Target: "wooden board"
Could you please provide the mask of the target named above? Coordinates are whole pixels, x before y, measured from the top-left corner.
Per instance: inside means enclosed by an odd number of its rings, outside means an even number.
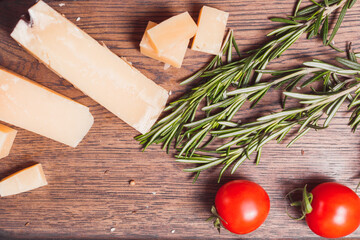
[[[1,160],[0,177],[5,177],[11,173],[38,162],[42,163],[49,183],[46,187],[19,195],[0,199],[0,235],[3,239],[28,238],[146,239],[219,239],[234,239],[240,237],[223,230],[220,236],[210,223],[205,221],[210,215],[209,211],[217,190],[221,185],[216,183],[219,169],[204,171],[196,183],[192,184],[192,175],[181,171],[186,166],[175,162],[173,157],[163,152],[159,146],[152,146],[144,153],[133,137],[138,133],[64,80],[58,77],[28,54],[10,38],[9,34],[19,18],[34,1],[30,0],[0,0],[0,64],[39,83],[90,107],[95,119],[94,126],[78,147],[74,149],[24,130],[20,128],[10,155]],[[156,0],[65,0],[47,2],[97,40],[102,41],[119,56],[125,56],[139,70],[165,88],[173,92],[172,98],[176,98],[188,88],[179,86],[181,79],[192,74],[210,60],[211,56],[188,50],[182,69],[163,70],[163,64],[141,55],[138,46],[148,20],[159,22],[177,13],[188,11],[196,20],[200,9],[205,4],[230,12],[228,27],[233,28],[241,51],[252,49],[266,41],[265,34],[278,25],[269,21],[269,17],[290,15],[296,1],[263,0],[209,0],[205,1],[193,0],[174,1]],[[328,129],[309,133],[291,148],[287,149],[284,144],[269,143],[263,151],[261,164],[257,166],[251,161],[245,162],[235,174],[226,173],[220,184],[233,179],[248,179],[261,184],[271,197],[271,209],[268,219],[258,230],[240,238],[317,238],[304,223],[290,220],[285,212],[286,202],[283,196],[291,189],[303,186],[306,182],[312,187],[323,181],[336,181],[354,189],[360,179],[360,138],[357,133],[352,134],[347,124],[349,115],[343,107]],[[297,66],[303,61],[314,58],[329,59],[342,55],[327,47],[322,46],[320,40],[307,40],[304,36],[279,59],[270,64],[269,68],[277,69]],[[358,2],[348,13],[335,41],[338,47],[344,48],[348,40],[360,51],[360,6]],[[242,120],[278,109],[280,93],[273,90],[253,111],[244,108],[239,114]],[[360,228],[350,236],[360,238]],[[135,180],[136,186],[130,186],[128,180]]]

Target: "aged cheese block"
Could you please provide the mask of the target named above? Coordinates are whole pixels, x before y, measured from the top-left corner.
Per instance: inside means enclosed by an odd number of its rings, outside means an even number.
[[[147,132],[155,122],[165,106],[168,96],[168,92],[146,77],[128,63],[110,51],[49,6],[41,0],[29,9],[29,14],[31,19],[30,23],[20,20],[11,35],[17,42],[57,74],[70,82],[76,87],[134,128],[142,133]]]
[[[203,6],[200,13],[198,20],[198,28],[195,36],[193,41],[191,49],[211,54],[215,54],[215,55],[219,54],[223,39],[229,14],[229,13],[207,6]]]
[[[149,21],[146,29],[140,44],[140,49],[141,53],[149,57],[165,63],[167,63],[175,67],[180,68],[182,64],[189,43],[189,39],[184,40],[180,42],[174,47],[161,53],[162,54],[157,53],[150,43],[147,34],[147,30],[152,28],[157,25],[156,23]]]
[[[73,147],[76,147],[90,129],[93,123],[93,117],[89,111],[89,108],[40,85],[26,78],[11,72],[1,67],[0,68],[0,120],[5,122],[25,129]]]
[[[43,186],[47,185],[47,182],[41,164],[37,164],[32,166],[15,173],[1,180],[0,185],[0,193],[1,197],[3,197],[17,194],[32,190]]]
[[[0,125],[0,158],[3,158],[9,155],[10,151],[17,133],[17,131],[16,130],[1,124]]]
[[[173,48],[178,44],[183,41],[188,40],[194,36],[197,29],[197,25],[191,17],[187,11],[178,15],[172,17],[162,22],[156,26],[148,30],[147,31],[150,43],[157,53],[162,54],[166,51]]]

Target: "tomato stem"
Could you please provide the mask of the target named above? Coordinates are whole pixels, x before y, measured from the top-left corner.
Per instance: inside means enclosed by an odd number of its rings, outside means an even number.
[[[221,221],[225,222],[227,225],[227,222],[222,218],[221,217],[217,212],[216,207],[213,205],[211,209],[212,216],[211,216],[206,220],[209,221],[213,220],[213,224],[214,226],[218,231],[220,234],[221,225],[222,227]]]
[[[307,192],[307,186],[306,184],[303,190],[303,202],[302,209],[305,214],[308,214],[312,212],[312,210],[311,203],[313,199],[313,195],[311,193]]]
[[[307,191],[307,185],[305,185],[304,188],[298,188],[291,191],[284,197],[287,198],[288,198],[290,202],[290,206],[293,207],[301,207],[302,216],[301,214],[301,216],[297,218],[290,215],[288,211],[288,207],[286,208],[286,212],[289,217],[295,220],[301,220],[305,218],[306,214],[308,214],[312,212],[312,208],[311,204],[313,199],[313,194]],[[302,192],[302,200],[294,201],[293,198],[293,194],[297,192]]]

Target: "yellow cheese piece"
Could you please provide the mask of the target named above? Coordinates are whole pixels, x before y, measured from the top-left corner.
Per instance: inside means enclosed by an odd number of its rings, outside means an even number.
[[[32,190],[43,186],[47,185],[47,182],[41,164],[37,164],[32,166],[15,173],[3,179],[0,183],[0,193],[1,197],[3,197],[17,194]]]
[[[166,51],[175,47],[181,42],[185,40],[189,40],[191,38],[195,35],[197,29],[197,25],[191,17],[187,11],[178,15],[172,17],[162,22],[156,26],[148,30],[147,31],[150,43],[157,53],[162,54]]]
[[[216,55],[219,54],[221,47],[225,31],[229,13],[207,6],[203,6],[200,13],[198,20],[198,29],[194,38],[191,49],[194,50]]]
[[[90,129],[93,123],[93,118],[89,110],[89,108],[44,87],[26,78],[11,72],[5,69],[0,67],[0,120],[25,129],[73,147],[76,147]]]
[[[147,34],[147,30],[152,28],[157,25],[156,23],[149,21],[142,39],[140,45],[140,49],[141,53],[149,57],[165,63],[167,63],[175,67],[180,68],[182,64],[189,43],[189,39],[186,39],[178,43],[175,47],[163,52],[164,53],[158,54],[156,51],[152,46],[149,41]]]
[[[17,133],[17,131],[16,130],[1,124],[0,125],[0,158],[3,158],[9,155],[10,151]]]
[[[155,122],[165,106],[168,96],[167,91],[146,77],[128,63],[110,51],[49,6],[41,0],[29,9],[29,14],[31,19],[30,23],[20,20],[11,35],[15,40],[48,67],[62,77],[124,121],[137,130],[142,133],[146,133]]]

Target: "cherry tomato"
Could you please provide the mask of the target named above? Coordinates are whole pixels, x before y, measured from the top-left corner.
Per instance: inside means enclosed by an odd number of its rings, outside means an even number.
[[[355,231],[360,226],[360,199],[354,191],[347,187],[337,183],[329,182],[321,184],[314,188],[311,192],[313,195],[313,199],[311,203],[312,209],[311,213],[306,215],[306,222],[311,230],[318,235],[327,238],[336,238],[343,237]]]
[[[245,180],[235,180],[227,183],[220,188],[216,194],[215,203],[216,210],[222,224],[228,231],[238,234],[245,234],[253,231],[259,227],[267,218],[270,208],[270,200],[268,195],[264,189],[259,185],[253,182]]]

